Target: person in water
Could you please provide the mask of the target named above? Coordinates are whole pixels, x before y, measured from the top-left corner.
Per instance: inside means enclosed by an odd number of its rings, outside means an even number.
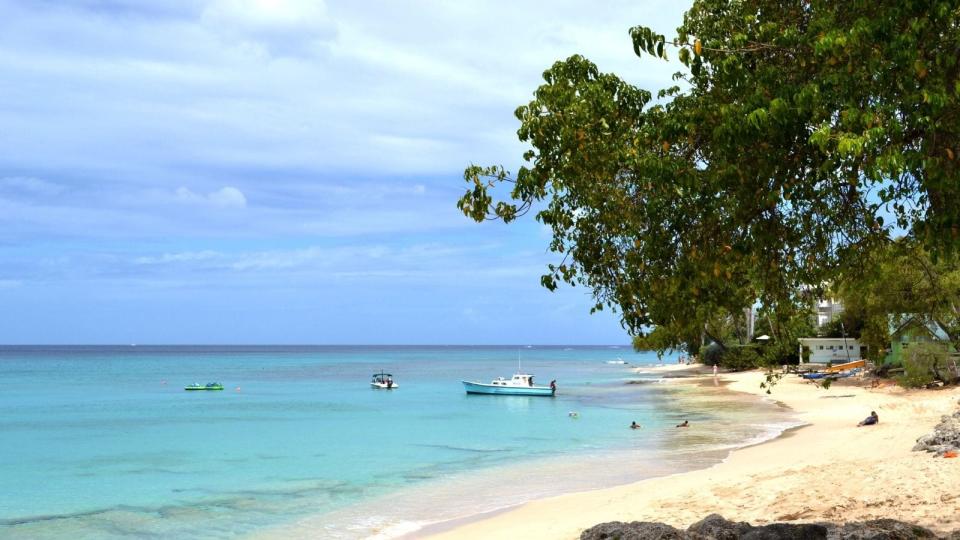
[[[534,380],[533,376],[529,376],[528,381],[528,385],[532,387],[533,385],[534,387]]]
[[[631,429],[640,429],[642,426],[633,421],[630,426]]]
[[[870,415],[858,424],[857,427],[873,425],[878,424],[879,418],[875,411],[871,411]]]
[[[552,391],[556,391],[557,386],[556,384],[556,380],[552,380],[549,385]]]
[[[681,424],[676,425],[677,428],[682,428],[689,427],[689,423],[688,420],[684,420]]]

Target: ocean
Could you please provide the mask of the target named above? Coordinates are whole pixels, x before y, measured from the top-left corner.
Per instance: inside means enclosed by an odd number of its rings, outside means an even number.
[[[716,464],[732,448],[771,438],[797,422],[776,404],[745,397],[733,400],[721,387],[670,383],[653,374],[636,374],[634,369],[658,363],[656,355],[635,353],[628,347],[455,346],[61,347],[6,347],[0,347],[0,537],[7,538],[337,538],[396,537],[435,523],[491,511],[552,494],[614,485]],[[519,357],[524,371],[535,374],[539,385],[557,379],[557,397],[466,396],[460,379],[487,381],[516,372]],[[389,391],[371,389],[370,376],[382,369],[393,374],[399,388]],[[185,384],[223,382],[224,392],[186,392]],[[690,430],[673,428],[681,420],[690,420]],[[644,428],[628,429],[633,420]]]

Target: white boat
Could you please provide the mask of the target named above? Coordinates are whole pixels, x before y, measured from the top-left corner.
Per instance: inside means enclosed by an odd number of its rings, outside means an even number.
[[[616,360],[609,360],[605,362],[608,364],[623,365],[628,363],[621,358],[617,358]]]
[[[389,390],[398,388],[398,384],[394,382],[391,374],[382,371],[379,373],[372,374],[372,378],[370,383],[371,387],[379,389],[385,389]]]
[[[536,386],[533,382],[533,375],[521,373],[517,373],[510,379],[499,377],[488,384],[468,381],[461,381],[467,393],[472,394],[513,395],[536,396],[542,396],[551,397],[555,395],[556,389],[555,381],[551,381],[550,386]]]

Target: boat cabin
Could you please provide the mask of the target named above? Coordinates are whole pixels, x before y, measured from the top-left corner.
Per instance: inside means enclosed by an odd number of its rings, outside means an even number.
[[[371,382],[378,384],[386,384],[393,381],[392,374],[381,372],[373,374]]]
[[[491,382],[492,385],[497,386],[533,386],[533,375],[525,374],[516,374],[509,380],[502,377],[499,377]]]

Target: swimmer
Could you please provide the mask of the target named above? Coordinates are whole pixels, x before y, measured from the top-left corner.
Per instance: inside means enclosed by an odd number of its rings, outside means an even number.
[[[631,429],[639,429],[643,427],[634,421],[633,421],[630,426]]]

